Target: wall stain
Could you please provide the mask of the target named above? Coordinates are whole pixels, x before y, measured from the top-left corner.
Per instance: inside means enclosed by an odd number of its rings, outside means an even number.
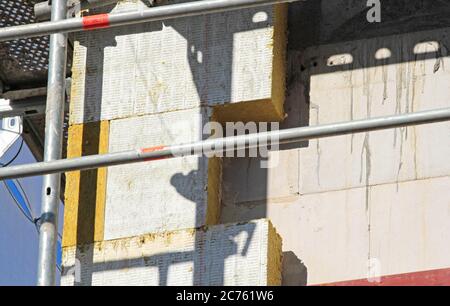
[[[320,179],[321,156],[320,140],[321,139],[316,139],[316,145],[317,157],[316,170],[317,182],[319,187],[321,186]],[[311,102],[310,105],[311,105],[311,109],[315,111],[316,113],[316,125],[319,125],[320,119],[320,106]]]

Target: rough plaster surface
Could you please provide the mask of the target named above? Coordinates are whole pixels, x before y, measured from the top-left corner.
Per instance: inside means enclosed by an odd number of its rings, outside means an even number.
[[[276,271],[272,270],[268,252],[281,251],[281,242],[267,220],[259,220],[243,224],[222,225],[211,227],[206,230],[187,230],[154,235],[148,235],[118,240],[101,242],[93,245],[65,248],[63,255],[63,270],[62,285],[126,285],[130,286],[163,285],[267,285],[270,278],[269,273],[281,274],[281,270]],[[271,258],[277,257],[272,253]]]
[[[73,77],[75,81],[72,86],[71,123],[78,123],[104,120],[205,106],[211,106],[268,99],[272,99],[273,45],[274,28],[273,23],[275,9],[272,5],[264,8],[248,9],[240,11],[155,22],[77,34],[73,67]],[[121,2],[112,11],[116,12],[146,8],[142,2]]]

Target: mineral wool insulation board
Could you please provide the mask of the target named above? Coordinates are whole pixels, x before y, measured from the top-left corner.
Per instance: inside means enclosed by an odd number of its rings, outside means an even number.
[[[281,240],[268,220],[263,219],[243,224],[220,225],[206,229],[177,231],[157,235],[153,234],[118,240],[99,242],[91,245],[65,248],[63,255],[63,268],[62,285],[204,285],[281,285]]]
[[[128,237],[144,234],[188,228],[193,228],[216,223],[217,215],[220,180],[221,176],[220,164],[217,158],[210,159],[197,156],[190,156],[112,167],[108,168],[107,179],[107,184],[104,233],[106,240]],[[116,152],[164,145],[197,141],[202,140],[202,126],[208,116],[207,110],[200,108],[110,121],[109,152]]]
[[[112,119],[206,106],[221,106],[234,104],[245,105],[238,113],[228,108],[223,109],[224,120],[242,113],[242,120],[266,121],[283,119],[283,111],[285,76],[284,72],[286,19],[286,4],[278,5],[184,18],[85,32],[77,33],[74,52],[71,112],[70,120],[71,124]],[[121,2],[113,9],[112,13],[146,8],[144,4],[138,1]]]

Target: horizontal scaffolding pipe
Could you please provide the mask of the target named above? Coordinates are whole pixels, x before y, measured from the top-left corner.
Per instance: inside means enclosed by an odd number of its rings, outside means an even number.
[[[20,116],[26,117],[45,114],[45,97],[34,97],[21,100],[14,100],[14,101],[6,99],[0,99],[0,119],[9,117]]]
[[[9,27],[0,29],[0,41],[5,41],[46,35],[60,33],[65,33],[128,25],[154,21],[167,20],[182,17],[186,17],[249,8],[273,4],[295,2],[300,0],[203,0],[178,4],[168,5],[127,12],[110,14],[103,14],[81,17],[72,18],[59,21],[52,21]]]
[[[34,97],[39,97],[46,96],[47,92],[47,87],[38,87],[40,88],[36,88],[17,90],[7,91],[0,94],[0,98],[10,100],[21,100]]]
[[[73,1],[68,0],[68,9],[70,10],[78,6],[78,10],[94,9],[114,4],[120,0],[81,0],[77,3]],[[51,6],[48,0],[40,3],[35,4],[34,8],[35,18],[41,21],[45,20],[49,20],[51,16]]]
[[[87,156],[83,157],[15,166],[0,169],[0,180],[72,171],[93,169],[103,167],[127,164],[146,161],[153,161],[168,158],[203,154],[210,156],[215,153],[259,147],[274,143],[274,138],[278,144],[286,144],[327,137],[381,130],[386,129],[448,121],[450,121],[450,108],[383,117],[348,122],[338,123],[308,127],[304,127],[229,137],[213,139],[185,144],[147,148],[122,152]]]

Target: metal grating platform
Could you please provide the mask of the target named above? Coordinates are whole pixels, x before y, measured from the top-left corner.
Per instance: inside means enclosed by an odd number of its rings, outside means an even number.
[[[46,87],[49,51],[49,36],[0,42],[0,80],[4,87],[4,91],[25,89],[30,88]],[[34,12],[34,5],[45,0],[0,0],[0,28],[39,22],[35,19]],[[45,131],[45,116],[40,115],[24,118],[24,131],[23,136],[31,151],[37,160],[42,160]],[[66,114],[65,134],[64,136],[63,155],[66,155],[66,140],[68,114]],[[68,66],[70,67],[72,50],[70,41],[69,40],[68,61]],[[69,75],[70,73],[70,68],[67,69]],[[45,95],[41,97],[45,101]]]
[[[5,42],[0,43],[0,77],[4,83],[14,88],[20,87],[22,88],[33,87],[39,84],[45,84],[46,80],[48,61],[49,36],[41,37],[31,38]],[[40,0],[3,1],[0,1],[0,27],[6,27],[32,23],[36,22],[33,9],[34,4]]]

